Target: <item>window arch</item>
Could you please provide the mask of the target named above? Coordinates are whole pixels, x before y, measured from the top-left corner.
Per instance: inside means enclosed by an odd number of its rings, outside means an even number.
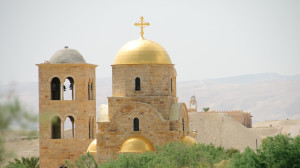
[[[71,139],[75,138],[75,121],[73,116],[68,116],[65,121],[64,124],[64,139]]]
[[[93,89],[94,91],[94,84],[93,79],[89,79],[88,86],[88,100],[94,100],[94,96],[93,91],[94,93]]]
[[[134,118],[133,123],[133,130],[135,131],[139,131],[139,119],[138,118]]]
[[[140,79],[141,78],[137,77],[135,79],[135,91],[140,91],[141,89],[140,83]]]
[[[60,100],[61,98],[61,83],[59,79],[60,78],[54,77],[51,82],[51,100]]]
[[[68,77],[65,81],[63,86],[64,94],[64,100],[75,100],[75,88],[74,81],[72,77]]]
[[[54,116],[53,118],[52,116],[51,123],[51,139],[61,139],[61,120],[58,116]]]

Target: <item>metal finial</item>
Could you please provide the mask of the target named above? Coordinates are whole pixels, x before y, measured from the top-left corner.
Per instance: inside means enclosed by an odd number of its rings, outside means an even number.
[[[142,21],[139,22],[134,24],[135,26],[139,26],[141,28],[141,32],[140,32],[142,39],[144,39],[143,34],[144,36],[144,31],[143,30],[145,27],[150,25],[150,23],[146,22],[145,24],[144,22],[144,18],[142,15],[140,19]]]

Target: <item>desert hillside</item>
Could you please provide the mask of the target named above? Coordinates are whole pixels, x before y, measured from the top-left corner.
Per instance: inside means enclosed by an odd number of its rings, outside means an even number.
[[[209,107],[215,110],[242,110],[252,113],[254,123],[266,120],[280,120],[287,119],[300,120],[300,75],[291,76],[287,76],[275,74],[256,74],[252,75],[245,75],[233,77],[195,81],[177,82],[177,94],[180,102],[184,102],[188,105],[191,96],[195,95],[198,102],[198,112],[204,107]],[[18,95],[25,106],[34,113],[38,114],[38,82],[34,83],[26,83],[5,85],[0,88],[0,93],[4,93],[13,90]],[[107,104],[107,97],[111,96],[111,92],[112,88],[111,83],[111,78],[101,78],[96,80],[97,90],[97,108],[102,104]],[[177,78],[180,79],[180,74]]]

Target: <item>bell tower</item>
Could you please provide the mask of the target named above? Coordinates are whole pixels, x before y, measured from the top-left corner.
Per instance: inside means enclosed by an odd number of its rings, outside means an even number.
[[[83,57],[78,51],[66,47],[63,49],[58,51],[47,61],[41,64],[37,64],[39,71],[39,127],[40,131],[39,135],[40,139],[40,166],[44,168],[58,168],[64,166],[64,161],[67,160],[73,161],[85,152],[89,144],[95,139],[95,135],[96,102],[95,71],[96,65],[86,63]]]
[[[197,102],[195,96],[192,96],[190,101],[189,102],[189,107],[188,112],[197,112]]]

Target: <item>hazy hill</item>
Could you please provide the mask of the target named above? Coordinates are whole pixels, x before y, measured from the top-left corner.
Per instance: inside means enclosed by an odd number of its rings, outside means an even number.
[[[288,118],[291,119],[300,119],[300,75],[288,76],[273,74],[255,74],[253,75],[246,75],[224,78],[212,79],[197,81],[190,81],[178,82],[177,87],[177,96],[179,97],[179,101],[187,103],[187,107],[191,96],[195,95],[198,102],[198,112],[204,107],[209,107],[215,110],[225,110],[240,109],[252,113],[254,122],[266,120],[279,120]],[[10,90],[14,90],[21,100],[26,106],[30,110],[37,113],[38,109],[38,82],[34,83],[27,83],[4,85],[0,88],[0,94],[4,95]],[[98,108],[102,104],[107,104],[107,97],[111,96],[111,78],[101,78],[96,80],[97,90],[97,104]]]

